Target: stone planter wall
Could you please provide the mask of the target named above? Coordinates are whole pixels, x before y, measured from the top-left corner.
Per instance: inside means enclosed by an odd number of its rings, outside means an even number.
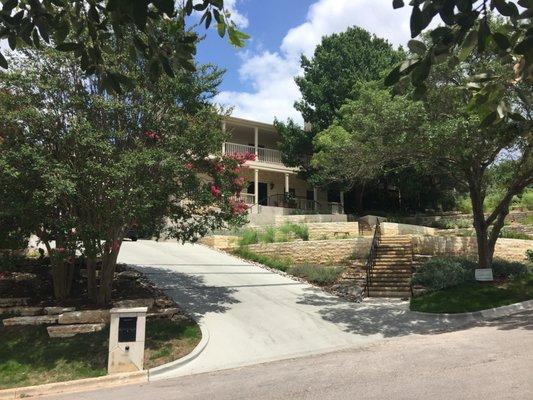
[[[213,235],[207,236],[199,240],[200,243],[215,249],[222,250],[229,250],[236,247],[238,244],[239,237],[235,236],[223,235]]]
[[[424,226],[405,224],[394,223],[386,222],[382,222],[380,225],[382,235],[390,236],[403,235],[435,235],[438,231],[434,228]]]
[[[475,237],[462,237],[452,236],[448,237],[440,236],[420,236],[412,236],[413,250],[415,254],[430,255],[442,255],[477,256],[477,243]],[[533,240],[510,239],[502,238],[496,242],[495,257],[497,257],[513,261],[524,261],[526,258],[525,254],[526,250],[533,248]]]
[[[345,236],[353,237],[354,236],[358,236],[359,232],[358,222],[331,222],[329,223],[307,223],[306,226],[308,227],[309,235],[309,240],[341,239]]]
[[[367,237],[353,239],[298,241],[291,242],[249,245],[248,248],[254,253],[285,258],[295,263],[300,264],[334,265],[343,264],[350,260],[355,260],[358,262],[364,262],[368,254],[371,242],[371,238]]]

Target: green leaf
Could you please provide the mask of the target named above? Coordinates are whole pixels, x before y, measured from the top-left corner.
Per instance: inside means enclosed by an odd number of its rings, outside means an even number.
[[[420,86],[426,80],[429,75],[431,68],[431,61],[430,57],[427,57],[421,61],[414,69],[411,75],[411,79],[414,86]]]
[[[528,59],[531,60],[533,59],[533,35],[528,35],[519,43],[515,46],[514,51],[515,53],[523,55]]]
[[[402,0],[393,0],[392,5],[393,3],[393,9],[396,9],[404,7],[404,1]]]
[[[398,66],[389,72],[389,74],[385,77],[384,82],[385,86],[389,87],[393,85],[399,81],[400,77],[400,66]]]
[[[144,30],[146,26],[148,15],[147,2],[144,0],[131,0],[131,14],[133,17],[135,23],[139,29]]]
[[[7,69],[8,67],[8,63],[6,59],[0,51],[0,67]]]
[[[462,61],[466,60],[472,51],[476,44],[478,37],[478,32],[475,30],[470,30],[463,41],[461,48],[461,49],[458,54],[458,58],[461,62]]]
[[[487,44],[488,41],[491,36],[491,33],[490,28],[488,24],[485,20],[482,20],[478,31],[478,52],[484,52],[486,48]]]
[[[81,45],[79,43],[71,42],[62,42],[64,43],[60,43],[56,46],[56,50],[60,51],[69,52],[77,50],[77,49],[81,48]]]
[[[413,38],[419,35],[424,27],[424,18],[417,1],[413,6],[412,15],[411,13],[410,23],[411,37]]]
[[[514,3],[505,1],[506,0],[492,0],[492,4],[498,11],[498,12],[504,16],[511,17],[517,17],[519,13],[518,9]]]
[[[175,10],[174,0],[158,0],[154,2],[154,3],[159,10],[164,13],[169,17],[173,15]]]
[[[408,43],[408,47],[411,51],[412,52],[421,56],[425,55],[427,48],[425,44],[421,41],[413,39],[410,39]]]
[[[506,35],[503,34],[499,32],[494,32],[493,34],[492,32],[492,37],[493,41],[497,44],[497,46],[503,50],[507,50],[510,46],[510,42]]]
[[[491,112],[481,121],[480,127],[487,127],[495,123],[498,119],[498,113],[495,111]]]
[[[167,57],[163,56],[160,56],[161,64],[163,68],[164,71],[168,76],[173,78],[175,75],[173,70]]]
[[[219,22],[217,25],[217,30],[220,37],[224,37],[226,32],[226,23],[224,22]]]

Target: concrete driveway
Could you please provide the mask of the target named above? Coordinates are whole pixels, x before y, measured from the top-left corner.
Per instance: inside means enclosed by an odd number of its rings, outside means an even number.
[[[139,241],[123,243],[119,261],[130,264],[149,276],[151,280],[164,290],[209,330],[209,341],[205,349],[196,359],[185,365],[167,372],[157,378],[165,378],[237,367],[271,361],[327,352],[366,345],[383,339],[416,334],[430,334],[453,328],[455,323],[438,318],[410,313],[405,302],[393,300],[374,300],[358,304],[345,301],[308,285],[280,275],[201,245],[181,244],[170,242]]]

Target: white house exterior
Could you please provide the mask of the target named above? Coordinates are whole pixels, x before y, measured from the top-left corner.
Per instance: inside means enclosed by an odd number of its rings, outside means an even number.
[[[223,145],[222,152],[226,154],[250,152],[256,154],[256,160],[246,162],[241,173],[248,183],[240,197],[250,206],[250,213],[288,214],[295,211],[314,212],[323,214],[338,213],[344,213],[344,195],[340,193],[339,202],[330,202],[326,191],[311,186],[298,176],[298,168],[289,167],[283,164],[278,144],[281,138],[273,125],[232,117],[226,117],[222,123],[222,129],[230,135],[228,139]]]

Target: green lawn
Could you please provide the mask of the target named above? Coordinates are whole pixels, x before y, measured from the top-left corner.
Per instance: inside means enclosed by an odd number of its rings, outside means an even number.
[[[49,338],[45,327],[41,326],[33,327],[3,327],[0,321],[0,389],[33,385],[77,379],[101,376],[106,374],[108,347],[108,330],[94,333],[79,335],[69,338]],[[189,353],[201,339],[201,334],[198,326],[189,322],[176,321],[165,320],[151,320],[147,323],[145,359],[145,368],[149,368],[171,361]]]
[[[511,304],[533,299],[533,274],[529,274],[527,277],[510,281],[505,283],[498,284],[478,283],[479,282],[465,284],[455,287],[422,295],[421,297],[411,298],[410,309],[414,311],[418,311],[434,313],[457,313],[477,311]]]

